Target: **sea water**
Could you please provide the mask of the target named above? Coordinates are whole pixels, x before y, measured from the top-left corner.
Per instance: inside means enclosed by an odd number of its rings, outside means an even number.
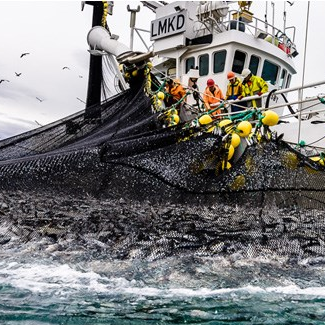
[[[240,255],[207,257],[191,255],[172,257],[150,261],[138,259],[120,260],[112,260],[109,256],[97,258],[78,257],[78,247],[72,252],[62,252],[55,246],[45,252],[38,246],[19,245],[20,247],[0,250],[0,324],[13,325],[86,324],[218,324],[325,324],[325,261],[321,258],[313,258],[291,261],[279,256],[264,256],[249,258]]]

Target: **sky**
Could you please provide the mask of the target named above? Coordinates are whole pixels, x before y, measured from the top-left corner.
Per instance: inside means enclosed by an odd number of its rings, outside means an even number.
[[[1,44],[0,59],[0,79],[10,80],[0,82],[0,139],[8,137],[29,130],[54,121],[84,109],[87,93],[89,55],[87,40],[87,35],[91,27],[92,19],[92,7],[87,4],[81,12],[81,1],[14,1],[0,1],[0,40]],[[306,57],[305,84],[325,79],[325,43],[323,39],[323,29],[322,25],[325,11],[325,1],[310,1],[310,10]],[[302,76],[304,54],[307,10],[308,1],[295,1],[291,7],[288,2],[274,1],[275,9],[280,13],[274,18],[277,26],[283,27],[283,19],[282,10],[286,8],[287,26],[296,25],[296,43],[299,54],[295,61],[299,74],[294,77],[292,85],[300,85]],[[126,8],[128,4],[132,10],[140,6],[140,11],[137,15],[137,27],[148,30],[154,15],[148,8],[143,7],[139,1],[114,1],[113,16],[108,16],[107,23],[112,33],[120,36],[119,41],[129,46],[130,42],[129,15]],[[264,1],[253,1],[250,10],[264,19],[266,5]],[[139,39],[135,34],[134,50],[147,51]],[[268,21],[272,22],[271,7],[271,2],[268,2]],[[149,41],[149,34],[140,32],[145,39]],[[20,57],[22,53],[30,53],[24,56]]]

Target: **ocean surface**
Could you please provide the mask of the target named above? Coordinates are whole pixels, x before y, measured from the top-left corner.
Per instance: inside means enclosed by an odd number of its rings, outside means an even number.
[[[211,324],[325,324],[325,259],[317,257],[299,260],[289,260],[279,256],[242,257],[238,252],[226,257],[219,256],[209,257],[191,255],[165,258],[152,261],[137,259],[113,260],[108,256],[88,257],[76,247],[68,252],[59,250],[56,245],[46,246],[46,251],[40,243],[31,242],[6,249],[6,245],[0,246],[0,324],[13,325],[84,324]]]

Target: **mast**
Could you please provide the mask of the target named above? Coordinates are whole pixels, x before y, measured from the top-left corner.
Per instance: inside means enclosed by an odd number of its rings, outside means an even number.
[[[97,56],[90,54],[89,74],[88,81],[88,86],[86,104],[85,115],[85,119],[96,119],[101,118],[101,113],[100,109],[96,109],[97,105],[101,103],[101,93],[102,71],[102,55]],[[85,4],[91,5],[93,6],[93,10],[92,27],[97,26],[101,26],[104,6],[103,5],[104,1],[85,1]]]

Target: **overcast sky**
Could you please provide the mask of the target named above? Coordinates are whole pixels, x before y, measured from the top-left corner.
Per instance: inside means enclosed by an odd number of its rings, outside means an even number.
[[[0,1],[0,38],[1,42],[0,61],[0,79],[10,80],[0,83],[0,139],[37,127],[37,122],[43,125],[84,109],[87,92],[89,55],[86,37],[92,22],[92,7],[87,5],[81,12],[81,1]],[[307,83],[319,80],[325,80],[325,43],[323,37],[323,24],[325,9],[325,1],[310,1],[309,31],[308,35],[307,66],[305,79]],[[141,9],[137,19],[137,27],[149,29],[154,15],[148,8],[143,7],[139,1],[115,1],[113,16],[108,16],[107,22],[112,33],[120,36],[119,41],[129,46],[129,14],[126,8],[128,3],[134,10],[139,4]],[[295,1],[293,7],[286,3],[287,19],[287,26],[296,25],[296,41],[299,54],[296,61],[296,67],[300,72],[294,80],[294,84],[300,84],[301,82],[306,23],[307,1]],[[275,0],[275,7],[279,13],[276,17],[276,22],[279,27],[283,28],[283,14],[284,2]],[[265,9],[265,2],[259,1],[254,1],[250,11],[259,12],[263,20]],[[145,51],[144,47],[136,36],[135,45],[135,50]],[[271,5],[269,1],[268,10],[268,21],[272,22]],[[22,53],[31,53],[20,58]]]

